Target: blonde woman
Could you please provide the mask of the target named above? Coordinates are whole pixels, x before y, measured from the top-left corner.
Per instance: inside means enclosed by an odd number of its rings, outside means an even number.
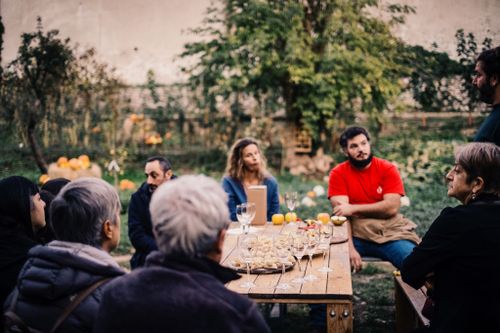
[[[236,222],[236,206],[247,201],[247,190],[249,186],[256,185],[267,185],[267,221],[271,220],[272,215],[279,212],[279,198],[278,185],[275,179],[267,170],[264,155],[263,157],[256,141],[250,138],[243,138],[234,143],[229,152],[226,169],[226,174],[222,181],[223,187],[228,196],[228,205],[231,220]]]

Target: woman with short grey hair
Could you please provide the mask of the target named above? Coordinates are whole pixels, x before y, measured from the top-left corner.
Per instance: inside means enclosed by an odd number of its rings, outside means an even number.
[[[498,317],[500,310],[500,162],[500,147],[490,143],[470,143],[459,148],[456,153],[454,166],[445,177],[448,183],[447,195],[460,201],[461,205],[445,208],[432,224],[420,243],[404,261],[401,271],[403,280],[415,288],[419,288],[427,282],[428,290],[433,290],[432,297],[434,303],[427,302],[425,314],[430,320],[430,332],[500,332],[500,321]]]
[[[119,213],[121,208],[120,200],[116,189],[106,182],[97,178],[82,178],[67,184],[51,203],[50,214],[52,218],[52,226],[56,235],[56,239],[85,244],[100,248],[104,242],[102,231],[105,221],[109,221],[113,225],[119,230],[119,222],[120,217]]]
[[[212,250],[213,245],[219,235],[220,231],[227,228],[229,224],[227,202],[227,196],[223,189],[212,179],[204,176],[194,176],[190,177],[184,177],[171,186],[160,186],[153,195],[150,206],[150,210],[153,223],[153,230],[159,250],[167,255],[174,254],[193,256],[207,253]],[[182,188],[189,188],[191,191],[183,191]]]
[[[145,267],[137,270],[110,283],[104,294],[96,322],[95,333],[114,332],[141,332],[158,333],[167,331],[172,333],[207,332],[254,332],[265,333],[270,331],[253,301],[227,289],[224,284],[240,277],[235,271],[219,264],[224,240],[229,221],[226,195],[220,185],[214,180],[205,176],[182,176],[159,186],[153,195],[150,208],[155,237],[159,250],[151,253],[147,258]]]
[[[16,289],[4,306],[23,320],[25,324],[34,329],[45,332],[50,332],[58,318],[78,294],[100,281],[116,277],[125,273],[108,253],[118,245],[120,237],[120,202],[116,190],[105,181],[95,178],[80,178],[66,185],[51,203],[51,222],[57,239],[44,246],[38,246],[31,249],[28,255],[28,259],[19,276]],[[58,331],[65,332],[91,332],[104,285],[101,285],[82,301],[61,324]]]

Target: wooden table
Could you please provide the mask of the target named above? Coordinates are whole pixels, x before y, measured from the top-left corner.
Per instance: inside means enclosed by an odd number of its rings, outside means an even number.
[[[252,298],[257,302],[266,303],[285,303],[296,304],[301,303],[309,304],[314,303],[327,304],[327,322],[328,332],[352,332],[353,321],[352,306],[352,283],[347,241],[339,244],[332,244],[325,260],[333,271],[328,273],[320,273],[317,269],[322,266],[322,255],[313,258],[313,273],[320,279],[302,284],[290,283],[294,278],[307,275],[311,269],[308,265],[307,270],[300,272],[297,265],[283,275],[279,274],[251,274],[251,278],[256,286],[249,289],[240,287],[245,276],[240,279],[226,284],[229,289]],[[227,234],[222,255],[222,264],[229,266],[231,261],[238,255],[237,244],[238,235]],[[269,223],[264,226],[258,227],[258,233],[277,234],[283,232],[284,226],[275,226]],[[293,287],[287,290],[279,290],[274,287],[283,279]],[[345,223],[342,227],[335,227],[334,235],[348,235]],[[301,264],[302,268],[306,268],[306,255]]]

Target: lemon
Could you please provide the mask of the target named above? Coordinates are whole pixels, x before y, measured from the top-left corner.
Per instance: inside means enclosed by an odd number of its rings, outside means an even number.
[[[288,223],[292,222],[296,222],[297,218],[297,217],[296,213],[288,212],[285,216],[285,221]]]
[[[285,218],[283,214],[273,214],[272,217],[272,223],[275,225],[279,225],[283,224]]]

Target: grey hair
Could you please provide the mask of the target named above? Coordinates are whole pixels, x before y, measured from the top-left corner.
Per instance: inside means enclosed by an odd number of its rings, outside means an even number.
[[[213,179],[202,175],[191,175],[181,177],[163,184],[154,192],[150,205],[150,209],[154,233],[159,250],[165,254],[178,254],[192,257],[209,253],[213,248],[220,232],[229,226],[229,213],[227,205],[227,196],[220,184]]]
[[[52,226],[57,240],[81,243],[100,248],[103,242],[102,235],[102,226],[107,219],[114,224],[118,223],[117,214],[120,210],[121,206],[118,194],[115,188],[103,180],[96,178],[80,178],[67,184],[55,198],[51,203],[50,212]]]

